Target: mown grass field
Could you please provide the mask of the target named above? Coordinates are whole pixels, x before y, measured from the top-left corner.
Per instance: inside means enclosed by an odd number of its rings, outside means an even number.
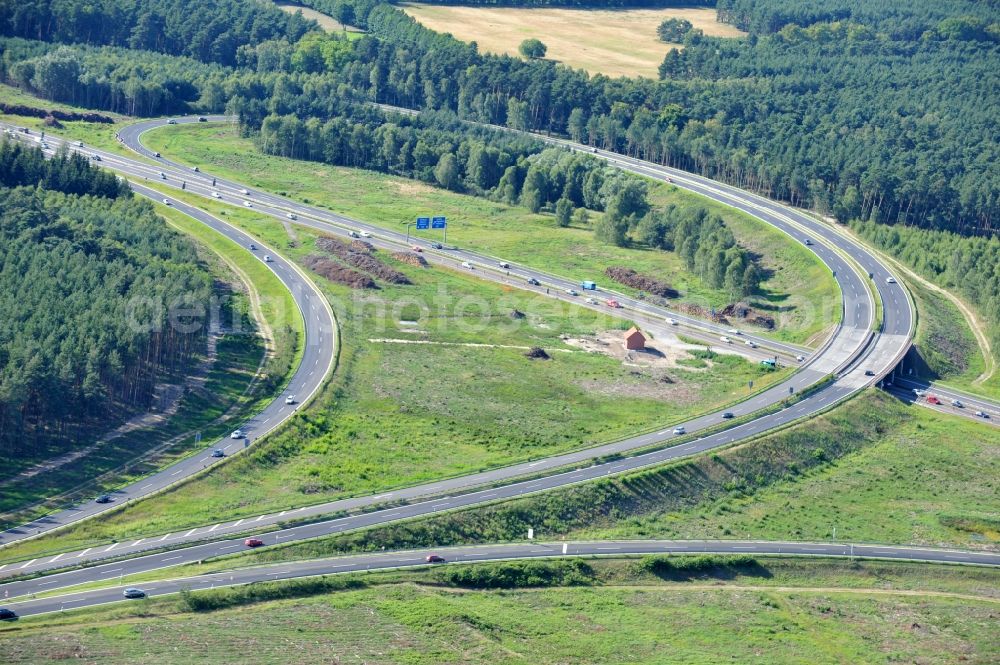
[[[218,340],[217,358],[200,389],[186,391],[175,413],[159,426],[141,428],[101,445],[88,455],[52,470],[4,486],[0,496],[1,524],[19,524],[65,504],[137,479],[201,446],[194,443],[194,432],[201,432],[204,441],[223,436],[231,429],[231,423],[245,417],[270,398],[269,385],[282,383],[301,352],[302,322],[288,292],[272,272],[256,261],[242,266],[244,250],[198,222],[168,207],[158,204],[158,211],[174,228],[194,238],[199,245],[200,257],[219,281],[218,298],[231,300],[221,313],[228,332]],[[249,303],[260,301],[259,312],[273,337],[266,344],[271,351],[262,371],[271,378],[269,383],[262,384],[253,382],[265,353],[265,342],[256,332],[257,325]],[[248,282],[254,290],[254,298],[249,298],[245,286]],[[169,382],[182,383],[184,376],[170,377]],[[141,457],[152,450],[157,452],[149,458]],[[11,469],[9,478],[18,470]]]
[[[532,214],[526,209],[450,192],[415,181],[381,174],[265,155],[258,152],[250,140],[240,138],[231,126],[197,124],[169,126],[145,134],[146,145],[184,163],[349,216],[399,231],[420,215],[443,214],[449,219],[448,241],[452,243],[576,279],[593,279],[600,284],[609,282],[602,274],[607,266],[627,266],[668,280],[684,294],[684,300],[707,307],[722,307],[730,301],[725,293],[706,287],[673,253],[635,248],[620,248],[597,242],[589,228],[558,228],[552,214]],[[787,342],[815,342],[840,316],[839,286],[816,256],[781,233],[738,212],[661,183],[652,187],[651,198],[656,204],[704,205],[723,215],[739,241],[760,255],[762,264],[772,275],[761,284],[761,296],[750,299],[777,319],[780,325],[772,336]],[[628,292],[628,288],[615,285],[616,289]]]
[[[990,571],[899,564],[761,560],[744,573],[720,569],[688,576],[661,576],[643,571],[639,560],[583,561],[581,586],[494,590],[472,590],[443,586],[447,570],[377,574],[353,579],[359,588],[192,613],[180,597],[129,602],[82,611],[26,619],[0,628],[0,658],[9,663],[45,663],[66,660],[159,663],[236,662],[284,663],[292,652],[305,662],[452,663],[716,663],[720,662],[851,663],[989,663],[994,655],[997,601],[990,593]],[[221,600],[229,593],[210,592]],[[538,569],[557,565],[534,563]]]
[[[143,533],[165,532],[176,528],[418,483],[588,446],[674,422],[744,397],[750,378],[758,389],[785,376],[788,372],[769,372],[738,357],[718,357],[710,369],[678,367],[665,371],[628,367],[616,359],[571,348],[559,338],[564,334],[585,334],[617,325],[609,316],[507,286],[481,282],[461,272],[403,265],[379,251],[380,258],[409,275],[413,285],[380,284],[381,289],[360,294],[313,275],[333,305],[342,330],[338,370],[314,406],[248,454],[232,460],[205,477],[109,517],[92,520],[59,537],[34,540],[5,552],[5,558]],[[316,251],[313,231],[296,226],[294,242],[282,224],[246,210],[218,203],[205,203],[208,208],[297,260]],[[525,358],[526,347],[541,346],[552,356],[549,361]],[[372,343],[372,339],[421,340],[435,344]],[[416,315],[417,327],[400,322]],[[522,320],[509,317],[515,309],[525,314]]]
[[[546,8],[444,6],[418,3],[403,3],[402,9],[426,27],[441,33],[449,33],[464,41],[478,43],[480,51],[517,56],[520,42],[529,38],[538,38],[548,46],[547,58],[591,73],[612,76],[642,76],[656,78],[659,66],[668,50],[679,46],[659,41],[656,30],[662,21],[669,18],[686,19],[710,36],[739,37],[744,34],[733,26],[717,22],[715,9],[708,8],[600,9],[598,2],[592,7],[578,9]]]

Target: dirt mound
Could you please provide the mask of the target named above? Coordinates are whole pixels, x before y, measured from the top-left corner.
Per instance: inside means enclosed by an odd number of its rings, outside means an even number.
[[[354,250],[359,252],[370,253],[374,252],[376,248],[372,244],[362,240],[357,239],[353,239],[350,244],[349,247]]]
[[[358,241],[354,241],[349,245],[331,237],[321,237],[316,240],[317,247],[341,259],[350,265],[377,278],[393,284],[407,284],[411,283],[405,274],[388,266],[373,255],[374,247],[370,244]],[[356,242],[362,249],[355,249]]]
[[[776,324],[774,318],[768,315],[759,312],[746,303],[738,302],[726,306],[720,312],[723,316],[732,317],[769,330],[773,330]]]
[[[343,284],[353,288],[377,289],[378,287],[374,280],[368,275],[351,269],[324,257],[317,255],[308,255],[304,261],[305,265],[318,274],[336,283]]]
[[[533,347],[525,353],[525,356],[530,359],[550,359],[550,356],[540,347]]]
[[[114,119],[110,117],[95,113],[86,113],[66,112],[58,110],[47,110],[29,106],[0,103],[0,112],[7,114],[41,118],[51,117],[55,120],[68,121],[83,121],[99,123],[113,123]]]
[[[700,306],[689,303],[681,303],[676,306],[678,310],[683,313],[702,318],[708,319],[719,323],[728,324],[729,320],[719,310],[711,311]]]
[[[605,274],[613,280],[621,284],[650,293],[650,294],[666,298],[677,298],[680,294],[667,283],[650,276],[641,274],[630,268],[612,266],[605,269]]]
[[[400,251],[392,253],[392,257],[397,260],[417,267],[427,267],[428,263],[424,257],[417,253]]]

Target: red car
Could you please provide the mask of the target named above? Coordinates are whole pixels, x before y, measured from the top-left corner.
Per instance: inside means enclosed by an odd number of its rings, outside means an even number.
[[[608,300],[606,303],[608,307],[615,308],[621,308],[621,306],[619,302],[615,300],[611,299],[613,300]]]
[[[421,247],[416,245],[415,245],[411,247],[412,251],[417,252],[421,252],[423,251]]]
[[[941,403],[940,399],[935,396],[931,395],[927,397],[927,401],[929,404],[940,405]]]
[[[429,563],[442,563],[446,561],[442,556],[434,554],[426,556],[426,561]]]
[[[261,539],[255,538],[247,538],[244,543],[245,546],[250,547],[258,547],[264,545],[264,543]]]

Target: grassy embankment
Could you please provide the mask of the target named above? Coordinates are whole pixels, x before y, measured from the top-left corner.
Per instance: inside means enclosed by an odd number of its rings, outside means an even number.
[[[251,140],[239,138],[231,126],[198,124],[166,127],[145,134],[146,145],[175,159],[248,184],[400,232],[419,215],[442,214],[449,218],[448,242],[577,279],[593,279],[606,286],[632,293],[628,288],[611,284],[603,274],[606,266],[625,266],[666,279],[684,294],[683,300],[718,309],[730,301],[725,293],[706,287],[697,277],[689,273],[678,256],[667,252],[613,247],[596,241],[588,227],[558,228],[552,214],[531,214],[526,209],[450,192],[415,181],[371,172],[264,155],[257,151]],[[740,243],[758,254],[769,275],[751,302],[775,317],[779,325],[773,336],[784,341],[817,343],[841,314],[839,286],[814,254],[771,227],[731,209],[659,182],[651,188],[651,199],[658,205],[704,206],[722,215]]]
[[[158,205],[159,212],[173,227],[197,240],[201,259],[216,278],[224,335],[218,340],[216,360],[204,378],[203,384],[186,391],[173,415],[157,425],[138,428],[98,446],[91,453],[53,469],[6,485],[1,495],[0,506],[5,524],[19,524],[66,504],[127,483],[201,447],[193,442],[197,431],[206,442],[226,434],[233,421],[247,416],[272,397],[273,390],[284,381],[301,350],[302,323],[288,292],[272,272],[255,262],[238,268],[239,276],[232,268],[242,262],[242,249],[203,225],[166,206]],[[267,343],[272,352],[261,369],[265,348],[251,310],[251,301],[260,301],[260,315],[275,337]],[[259,368],[267,379],[254,381]],[[183,376],[169,378],[170,382],[183,383]]]
[[[520,43],[527,38],[539,38],[548,48],[546,58],[572,67],[610,76],[644,76],[656,79],[659,66],[670,49],[683,46],[661,42],[657,34],[658,24],[669,18],[686,19],[707,35],[734,38],[746,34],[731,25],[717,22],[715,9],[709,8],[599,9],[599,2],[592,7],[576,8],[466,7],[411,3],[403,3],[403,10],[426,27],[441,33],[449,33],[464,41],[476,41],[481,51],[517,56]]]
[[[885,394],[872,391],[808,422],[723,451],[650,470],[470,510],[255,552],[218,565],[238,565],[318,557],[352,551],[521,540],[530,526],[538,538],[737,538],[827,540],[848,541],[991,547],[1000,546],[1000,516],[996,499],[1000,474],[998,441],[988,426],[901,404]]]
[[[600,443],[670,423],[744,397],[751,378],[756,389],[787,376],[787,372],[770,372],[738,357],[719,357],[695,367],[650,368],[625,366],[620,360],[568,346],[560,335],[584,335],[619,325],[612,317],[505,285],[482,282],[460,272],[403,265],[379,251],[381,259],[408,275],[413,285],[380,284],[381,289],[361,294],[314,276],[335,309],[343,330],[339,369],[312,409],[244,458],[232,460],[208,476],[115,515],[90,521],[56,539],[38,539],[8,552],[6,558],[144,533],[152,533],[390,488],[451,476]],[[205,206],[296,260],[316,252],[314,232],[295,226],[292,240],[282,224],[245,209],[207,201]],[[525,347],[542,346],[553,358],[542,361],[525,358]],[[433,344],[372,343],[370,339],[422,340]],[[509,317],[515,309],[525,314],[523,320]],[[400,321],[412,318],[416,326]]]
[[[275,583],[139,601],[25,619],[0,629],[0,654],[6,662],[48,663],[72,657],[87,660],[141,660],[145,663],[244,662],[251,651],[255,663],[286,662],[290,651],[307,653],[307,661],[335,661],[347,654],[361,662],[400,663],[493,663],[750,662],[858,662],[987,663],[994,653],[997,604],[994,571],[899,563],[672,557],[651,559],[490,564]],[[504,579],[515,588],[489,588]]]

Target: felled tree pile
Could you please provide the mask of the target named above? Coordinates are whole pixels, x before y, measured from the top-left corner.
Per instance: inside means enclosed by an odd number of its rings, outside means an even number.
[[[377,278],[393,284],[407,284],[411,283],[405,274],[385,264],[373,255],[374,248],[367,243],[363,243],[347,245],[333,238],[325,237],[317,239],[317,247],[339,258],[350,265]]]
[[[342,265],[325,257],[313,254],[306,257],[304,261],[306,266],[321,276],[333,282],[346,285],[352,288],[377,289],[377,284],[370,276]]]
[[[680,294],[667,283],[647,275],[643,275],[630,268],[612,266],[605,269],[605,274],[616,282],[655,295],[668,298],[677,298]]]
[[[759,312],[746,303],[740,302],[728,305],[719,312],[724,316],[742,320],[748,323],[765,328],[769,330],[773,330],[776,324],[774,318],[768,315]]]
[[[392,254],[393,258],[399,261],[418,267],[427,267],[428,263],[424,257],[416,253],[399,251]]]

